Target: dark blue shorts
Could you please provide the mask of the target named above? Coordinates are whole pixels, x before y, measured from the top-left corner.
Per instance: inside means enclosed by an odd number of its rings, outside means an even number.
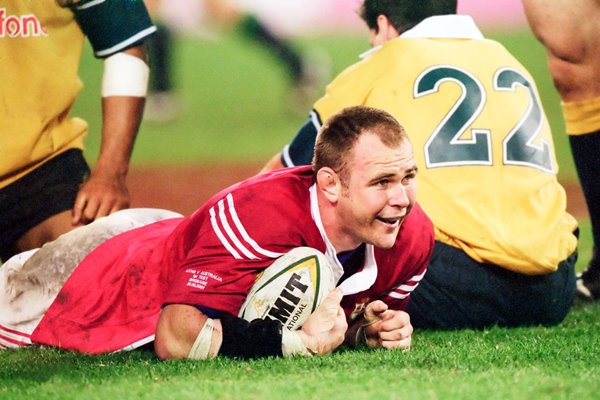
[[[57,156],[30,173],[4,188],[0,189],[0,258],[4,261],[13,255],[16,241],[27,231],[53,215],[72,209],[76,197],[80,187],[89,174],[90,170],[84,158],[81,150],[71,149]]]
[[[407,309],[415,329],[459,329],[466,328],[479,329],[496,325],[507,327],[538,325],[555,325],[562,321],[571,307],[575,294],[575,277],[574,266],[577,259],[577,252],[559,264],[557,271],[546,275],[538,275],[534,276],[519,274],[491,264],[479,263],[471,258],[459,249],[437,241],[425,276],[411,296]]]

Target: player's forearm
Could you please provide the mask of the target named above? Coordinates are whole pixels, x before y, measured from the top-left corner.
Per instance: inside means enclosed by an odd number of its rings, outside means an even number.
[[[234,358],[249,359],[265,357],[322,355],[330,353],[342,343],[347,326],[341,307],[328,317],[330,305],[338,306],[342,296],[340,291],[326,297],[326,301],[311,315],[301,330],[291,331],[284,328],[280,321],[268,319],[255,319],[249,322],[241,318],[222,313],[220,319],[211,319],[193,306],[177,304],[168,305],[162,311],[157,326],[155,341],[155,352],[160,359],[210,359],[220,355]]]
[[[143,45],[138,45],[107,58],[104,62],[104,67],[102,87],[102,141],[96,169],[107,174],[126,175],[133,148],[143,113],[148,80],[149,69],[145,50]]]
[[[230,357],[247,359],[283,355],[283,328],[279,321],[257,319],[249,322],[237,317],[224,314],[218,319],[211,319],[193,306],[178,304],[165,306],[158,321],[155,342],[155,352],[160,359],[208,359],[213,358],[218,354]]]
[[[95,169],[103,171],[108,174],[113,174],[117,176],[123,176],[127,174],[130,160],[144,107],[145,98],[141,97],[110,96],[102,99],[103,114],[102,141],[99,155]]]

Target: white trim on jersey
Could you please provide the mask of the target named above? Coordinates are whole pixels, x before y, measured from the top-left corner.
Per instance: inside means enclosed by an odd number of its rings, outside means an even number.
[[[327,237],[320,215],[317,195],[316,184],[314,184],[309,188],[310,198],[311,216],[317,227],[325,244],[326,248],[325,256],[329,261],[333,269],[334,281],[336,284],[342,276],[344,271],[343,267],[337,257],[337,252],[332,244]]]
[[[116,350],[115,353],[117,352],[126,351],[130,351],[140,347],[155,340],[155,335],[152,335],[137,341],[119,350]]]
[[[7,348],[16,348],[31,345],[31,340],[29,334],[23,332],[19,332],[2,325],[0,325],[0,349]]]
[[[320,130],[322,126],[320,122],[320,118],[317,111],[313,109],[309,114],[309,118],[311,122],[315,128],[316,132],[315,141],[316,143],[316,139],[320,133]],[[292,159],[290,155],[290,145],[288,144],[284,146],[281,155],[285,167],[292,167],[296,166]]]
[[[419,275],[414,276],[407,282],[399,286],[390,292],[389,291],[388,296],[393,298],[402,300],[409,296],[414,289],[418,286],[419,283],[425,275],[425,271]]]
[[[96,56],[101,57],[113,54],[123,49],[145,37],[156,31],[158,29],[154,26],[147,28],[143,30],[123,41],[107,49],[102,50],[95,52]]]
[[[231,193],[226,196],[231,212],[231,216],[243,239],[258,253],[262,255],[266,256],[270,258],[275,258],[279,257],[283,255],[283,253],[272,252],[261,247],[251,238],[245,229],[238,216],[233,203],[233,197]]]
[[[248,259],[260,259],[250,252],[240,241],[231,228],[225,214],[225,203],[223,199],[218,202],[219,210],[219,219],[225,231],[237,249],[241,251]],[[237,215],[233,206],[231,195],[231,193],[225,197],[228,201],[228,204],[231,216],[236,227],[242,227],[241,223],[235,220],[234,215],[238,216]]]
[[[400,38],[421,38],[444,39],[462,39],[481,40],[485,38],[470,15],[439,15],[429,17],[425,19],[411,29],[401,34]]]
[[[356,294],[370,288],[376,280],[378,273],[378,269],[374,254],[374,246],[366,243],[364,265],[363,269],[347,278],[340,286],[343,291],[344,295]]]
[[[227,203],[222,199],[214,206],[210,208],[209,212],[211,219],[211,224],[217,236],[226,249],[237,259],[247,258],[248,259],[277,258],[283,255],[283,253],[272,252],[259,246],[255,240],[250,237],[239,218],[235,208],[232,194],[231,193],[226,196]],[[232,229],[229,221],[230,219],[237,231],[237,232]],[[218,215],[215,210],[215,206],[219,208]],[[244,254],[242,257],[237,250]],[[250,250],[247,246],[251,247]]]
[[[481,40],[485,38],[471,17],[467,15],[441,15],[429,17],[425,19],[411,29],[401,34],[397,39],[419,39],[423,38],[442,39],[462,39]],[[378,45],[360,54],[358,58],[363,59],[380,50],[385,45]]]
[[[286,144],[284,148],[282,151],[282,155],[285,167],[293,167],[295,166],[290,156],[289,151],[289,143],[287,146]]]
[[[223,234],[218,225],[216,217],[216,214],[214,210],[214,205],[209,211],[211,224],[215,233],[221,242],[228,251],[232,254],[235,259],[243,259],[237,252],[231,245]]]
[[[82,10],[90,8],[105,2],[107,0],[94,0],[92,1],[91,1],[82,5],[75,6],[77,10]]]
[[[319,133],[322,126],[320,122],[320,118],[317,112],[313,109],[310,113],[309,116],[311,120],[317,131],[317,137]]]

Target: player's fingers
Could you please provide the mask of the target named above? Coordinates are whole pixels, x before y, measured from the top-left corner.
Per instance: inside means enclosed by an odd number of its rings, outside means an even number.
[[[394,341],[406,339],[411,337],[413,332],[412,326],[408,325],[410,326],[405,326],[401,328],[390,330],[384,330],[382,329],[379,333],[379,338],[383,341]]]
[[[94,220],[108,215],[111,213],[113,208],[115,208],[115,203],[109,199],[108,198],[108,202],[106,199],[102,199],[94,216]]]
[[[380,318],[385,321],[388,320],[397,318],[396,317],[396,315],[397,311],[393,310],[388,310],[386,311],[380,315]]]
[[[371,315],[375,315],[380,314],[386,311],[388,308],[387,304],[380,300],[375,300],[367,305],[367,307],[365,311],[365,314]]]
[[[114,204],[111,208],[109,212],[109,214],[111,214],[115,212],[123,209],[127,207],[120,206],[119,204]]]
[[[100,208],[99,208],[92,219],[92,221],[96,220],[103,217],[107,216],[111,213],[110,209],[108,209],[104,207]]]
[[[338,310],[335,323],[334,322],[334,327],[333,329],[337,331],[342,331],[345,333],[348,327],[348,326],[345,314],[343,308],[340,306],[338,306]]]
[[[313,314],[311,314],[303,326],[302,329],[310,334],[314,334],[331,330],[336,324],[339,319],[339,313],[340,303],[343,296],[341,289],[337,288],[330,292]]]
[[[100,204],[97,198],[90,198],[87,202],[85,207],[83,208],[81,216],[81,222],[86,224],[92,222],[95,218],[97,214]]]
[[[404,328],[408,329],[409,327],[412,334],[412,326],[410,322],[410,318],[408,314],[402,311],[389,310],[381,315],[382,324],[381,325],[381,329],[385,331],[391,331],[397,329]]]
[[[84,194],[80,193],[77,197],[74,204],[73,209],[73,213],[72,224],[75,225],[82,223],[82,217],[83,211],[87,203],[87,196]]]
[[[125,196],[119,196],[115,202],[111,210],[111,213],[117,211],[127,208],[130,206],[130,200],[128,194]]]
[[[318,312],[331,318],[335,318],[338,312],[343,295],[341,289],[337,288],[330,292],[327,296],[315,311],[315,315]]]
[[[381,340],[381,347],[388,349],[395,349],[410,350],[412,343],[412,337],[411,337],[395,341],[391,341]]]
[[[345,334],[347,330],[347,323],[344,311],[343,311],[342,307],[338,306],[336,318],[334,323],[328,335],[332,337],[333,344],[335,348],[339,347],[343,342],[345,338]]]
[[[376,300],[368,304],[362,317],[365,319],[366,324],[371,324],[375,323],[381,319],[381,315],[387,311],[388,307],[384,302],[380,300]]]
[[[336,312],[338,311],[339,307],[339,305],[343,297],[343,293],[341,289],[339,288],[334,288],[328,295],[325,299],[322,304],[324,307],[328,307],[335,308]]]

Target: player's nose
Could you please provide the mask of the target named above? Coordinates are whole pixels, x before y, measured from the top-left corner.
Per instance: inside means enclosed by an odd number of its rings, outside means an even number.
[[[391,206],[405,208],[410,205],[410,197],[408,191],[410,188],[401,184],[397,184],[390,192],[389,203]]]

